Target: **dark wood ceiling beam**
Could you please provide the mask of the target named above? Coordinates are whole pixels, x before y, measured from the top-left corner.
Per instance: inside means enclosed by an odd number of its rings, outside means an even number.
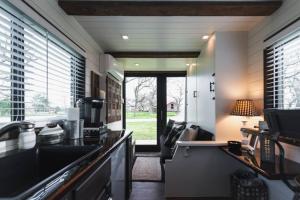
[[[197,58],[200,54],[200,52],[106,52],[104,53],[109,54],[116,58]]]
[[[258,1],[256,2],[244,0],[236,1],[168,1],[85,1],[59,0],[58,2],[60,6],[67,14],[72,15],[97,16],[269,16],[281,6],[282,1],[278,0],[274,1]]]

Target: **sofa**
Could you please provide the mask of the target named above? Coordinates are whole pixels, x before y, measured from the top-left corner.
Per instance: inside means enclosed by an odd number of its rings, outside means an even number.
[[[164,181],[165,179],[165,170],[164,165],[166,160],[171,159],[172,159],[173,156],[177,146],[176,143],[178,140],[183,141],[210,141],[212,140],[214,135],[211,133],[200,128],[202,127],[195,125],[190,125],[190,126],[185,122],[177,122],[173,120],[169,120],[169,121],[165,129],[163,134],[160,137],[160,154],[161,176],[161,180]]]

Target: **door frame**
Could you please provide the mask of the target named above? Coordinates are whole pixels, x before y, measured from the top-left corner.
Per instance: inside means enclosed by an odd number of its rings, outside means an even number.
[[[156,135],[157,139],[157,144],[155,145],[136,145],[136,151],[139,152],[156,152],[160,151],[160,136],[165,128],[166,124],[167,117],[166,113],[167,109],[166,105],[167,99],[167,90],[166,92],[167,86],[167,77],[186,77],[187,72],[185,71],[125,71],[124,73],[123,90],[123,97],[124,101],[123,112],[123,128],[126,129],[126,82],[125,84],[126,77],[156,77],[157,79],[157,131]]]

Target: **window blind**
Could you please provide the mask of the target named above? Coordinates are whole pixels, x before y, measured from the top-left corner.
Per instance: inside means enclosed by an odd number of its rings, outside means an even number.
[[[300,31],[298,30],[285,38],[272,45],[264,50],[264,82],[265,104],[265,108],[292,109],[300,109]]]
[[[85,96],[85,59],[79,54],[74,51],[46,30],[16,10],[13,12],[4,5],[0,4],[0,102],[0,123],[3,122],[25,120],[38,120],[50,116],[56,116],[65,115],[66,109],[74,105],[77,100]]]

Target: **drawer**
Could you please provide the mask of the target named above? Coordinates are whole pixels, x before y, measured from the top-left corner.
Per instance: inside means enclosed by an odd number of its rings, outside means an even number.
[[[106,188],[106,185],[110,182],[111,168],[111,159],[109,158],[105,161],[91,174],[75,189],[74,194],[74,199],[77,200],[87,199],[92,200],[98,199]]]

